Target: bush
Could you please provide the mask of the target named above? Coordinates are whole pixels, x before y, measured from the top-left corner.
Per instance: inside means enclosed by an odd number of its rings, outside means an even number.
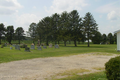
[[[105,70],[106,76],[108,80],[120,80],[120,56],[113,58],[111,58],[105,65]]]

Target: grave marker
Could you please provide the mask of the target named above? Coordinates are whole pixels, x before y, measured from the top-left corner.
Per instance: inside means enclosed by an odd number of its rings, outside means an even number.
[[[49,44],[49,47],[52,48],[52,44]]]
[[[35,46],[33,45],[31,45],[31,49],[35,49]]]
[[[19,45],[15,45],[15,49],[18,50],[20,50],[20,46]]]
[[[42,50],[42,47],[40,46],[36,47],[39,49],[37,50]]]
[[[43,46],[44,49],[47,49],[47,46]]]
[[[12,47],[9,48],[12,50]]]
[[[54,47],[56,48],[59,48],[59,45],[57,44],[56,43]]]
[[[29,47],[25,47],[25,51],[28,52],[30,52],[30,48]]]

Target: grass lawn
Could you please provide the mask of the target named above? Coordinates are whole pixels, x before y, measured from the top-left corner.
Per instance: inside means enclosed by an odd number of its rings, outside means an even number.
[[[105,73],[106,72],[96,72],[98,73],[94,73],[82,75],[75,75],[70,77],[70,76],[66,78],[56,79],[52,79],[55,80],[107,80]]]
[[[72,45],[67,45],[66,47],[62,45],[61,44],[59,49],[49,48],[49,47],[46,49],[42,49],[42,51],[37,50],[37,48],[34,49],[36,50],[31,50],[31,52],[27,52],[23,51],[26,49],[22,48],[21,48],[20,52],[19,50],[15,50],[14,47],[11,51],[10,48],[11,47],[8,47],[0,48],[0,63],[8,62],[13,61],[27,59],[37,58],[52,57],[66,56],[70,55],[74,55],[86,53],[101,52],[105,54],[105,53],[118,54],[120,53],[120,52],[118,52],[115,50],[117,46],[115,45],[99,45],[91,44],[90,47],[86,47],[88,46],[85,44],[81,44],[77,46],[79,47],[74,47],[74,45],[70,44]]]

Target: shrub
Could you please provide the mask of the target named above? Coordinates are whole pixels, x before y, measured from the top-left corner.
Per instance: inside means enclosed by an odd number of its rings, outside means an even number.
[[[113,58],[111,58],[105,65],[105,70],[106,76],[108,80],[120,80],[120,56]]]

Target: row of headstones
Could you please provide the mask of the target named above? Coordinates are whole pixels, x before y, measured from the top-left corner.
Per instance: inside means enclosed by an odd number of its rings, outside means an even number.
[[[37,47],[40,51],[42,49],[41,46],[37,46]],[[31,45],[31,49],[35,49],[35,46],[33,45]],[[56,44],[54,47],[57,48],[59,48],[59,45]],[[47,49],[47,46],[43,46],[44,49]],[[52,47],[52,45],[49,45],[49,47]]]
[[[18,45],[13,44],[13,48],[14,46],[16,50],[20,50],[20,46]],[[30,48],[26,46],[25,51],[26,51],[30,52]],[[38,50],[42,50],[42,47],[41,46],[37,46]],[[33,45],[31,45],[31,49],[35,49],[35,46]],[[55,48],[59,48],[59,44],[58,46],[56,43]],[[43,46],[44,49],[47,49],[47,46]],[[12,47],[9,48],[12,49]]]

